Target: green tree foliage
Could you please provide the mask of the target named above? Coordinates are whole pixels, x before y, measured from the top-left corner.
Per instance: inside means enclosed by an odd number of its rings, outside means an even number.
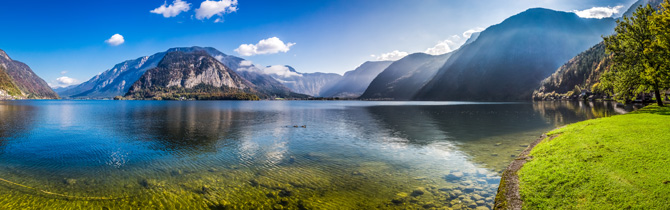
[[[8,94],[12,96],[19,96],[19,97],[23,95],[21,91],[19,89],[14,83],[10,76],[6,73],[6,71],[4,67],[0,65],[0,90],[4,90]]]
[[[667,57],[663,58],[663,55],[667,53],[667,48],[664,53],[663,48],[659,46],[659,40],[662,27],[656,27],[654,21],[661,16],[668,16],[661,11],[657,12],[651,5],[638,7],[631,17],[624,17],[623,20],[618,20],[614,35],[604,37],[607,52],[612,54],[613,65],[611,71],[604,73],[602,80],[602,84],[605,88],[613,90],[616,100],[623,101],[634,99],[639,94],[654,91],[656,95],[656,99],[659,106],[663,106],[660,90],[664,90],[670,87],[668,84]],[[668,6],[667,2],[663,5]]]
[[[260,100],[259,94],[249,90],[241,90],[233,88],[223,87],[216,87],[209,85],[200,84],[191,88],[178,87],[172,86],[174,87],[153,86],[149,88],[127,93],[126,96],[129,99],[136,99],[143,100],[141,99],[160,100]]]
[[[656,35],[657,39],[654,40],[651,53],[654,53],[659,61],[662,64],[658,70],[654,72],[645,72],[645,77],[657,77],[662,84],[660,85],[663,87],[670,87],[670,1],[666,0],[661,5],[658,12],[651,17],[651,31]]]

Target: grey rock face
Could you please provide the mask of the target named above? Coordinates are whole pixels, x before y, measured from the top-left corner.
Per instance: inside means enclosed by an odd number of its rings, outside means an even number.
[[[131,95],[139,91],[156,92],[161,92],[163,88],[169,88],[174,87],[186,89],[191,89],[200,85],[217,88],[215,91],[229,90],[233,91],[238,90],[244,90],[251,91],[254,85],[240,76],[217,60],[204,51],[186,52],[174,51],[167,53],[157,67],[147,70],[130,88],[127,95]]]

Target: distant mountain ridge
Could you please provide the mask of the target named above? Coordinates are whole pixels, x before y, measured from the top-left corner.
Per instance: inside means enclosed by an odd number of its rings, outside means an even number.
[[[150,56],[145,56],[132,60],[128,60],[118,64],[85,82],[73,87],[64,88],[59,90],[61,95],[66,98],[111,98],[125,95],[133,84],[148,70],[156,67],[166,54],[172,52],[183,52],[187,53],[199,51],[205,52],[219,61],[232,70],[237,72],[241,76],[255,85],[257,91],[262,92],[267,95],[271,95],[279,97],[305,97],[299,94],[292,93],[290,89],[280,83],[269,76],[249,71],[238,71],[240,64],[244,59],[238,57],[227,55],[211,47],[195,47],[189,47],[171,48],[164,52],[156,53]]]
[[[451,55],[451,53],[440,55],[430,55],[422,53],[416,53],[407,56],[399,60],[394,62],[382,72],[373,80],[365,91],[360,97],[360,99],[372,99],[395,100],[411,100],[418,90],[433,78],[437,72],[445,63]]]
[[[319,97],[325,86],[341,78],[342,76],[338,74],[332,73],[323,73],[319,72],[311,73],[301,73],[297,71],[291,66],[286,65],[284,66],[287,70],[296,74],[287,75],[269,74],[273,78],[286,86],[294,92],[308,95],[316,97]]]
[[[35,74],[29,66],[21,62],[13,60],[9,57],[5,51],[0,50],[0,98],[5,99],[58,99],[59,97],[49,86],[44,80]]]
[[[660,6],[660,4],[665,0],[638,0],[633,4],[623,13],[622,17],[625,16],[626,16],[630,17],[635,11],[639,6],[643,6],[649,4],[656,8]]]
[[[346,72],[341,78],[332,82],[324,87],[322,92],[318,95],[325,97],[356,98],[363,94],[369,85],[375,77],[390,65],[391,65],[392,61],[367,61],[354,70]]]
[[[600,41],[602,35],[613,33],[614,20],[610,18],[598,19],[583,19],[573,13],[563,12],[540,8],[534,8],[515,15],[496,25],[490,27],[480,33],[478,38],[471,43],[462,47],[453,54],[432,80],[417,92],[413,99],[418,100],[459,100],[492,101],[526,100],[530,99],[534,89],[539,86],[541,81],[550,75],[553,71],[570,58],[587,49]]]
[[[441,67],[443,66],[453,53],[454,51],[439,55],[431,55],[423,53],[415,53],[404,57],[394,62],[377,76],[370,84],[366,90],[359,98],[365,100],[411,100],[421,88],[433,78]],[[471,33],[471,35],[461,47],[468,45],[475,41],[479,36],[481,32]]]

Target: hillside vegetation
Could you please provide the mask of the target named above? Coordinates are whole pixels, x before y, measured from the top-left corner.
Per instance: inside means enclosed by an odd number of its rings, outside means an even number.
[[[566,99],[571,98],[575,98],[582,93],[582,90],[592,92],[596,94],[603,94],[600,84],[600,78],[603,72],[608,71],[612,65],[611,59],[607,56],[604,43],[602,42],[581,53],[562,66],[554,73],[549,77],[542,81],[540,88],[533,93],[533,99],[538,100]]]
[[[12,81],[11,77],[7,74],[5,69],[4,66],[0,65],[0,90],[4,91],[4,93],[0,93],[0,98],[19,98],[24,97],[22,93],[19,89]],[[5,94],[7,95],[2,95]]]

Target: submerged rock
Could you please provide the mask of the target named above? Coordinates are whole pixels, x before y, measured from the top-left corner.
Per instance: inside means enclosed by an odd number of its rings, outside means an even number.
[[[206,186],[202,186],[201,191],[202,194],[207,194],[211,193],[212,190],[207,186],[205,185]]]
[[[426,209],[434,208],[437,206],[433,203],[427,203],[426,205],[425,203],[422,207]]]
[[[293,192],[289,190],[283,189],[279,191],[278,195],[281,197],[288,197],[293,195]]]
[[[453,172],[445,176],[445,179],[448,181],[453,181],[460,180],[464,175],[464,173],[462,172]]]
[[[182,170],[172,170],[171,173],[172,176],[176,176],[181,175],[184,173]]]
[[[402,198],[395,198],[391,200],[392,203],[398,205],[402,204],[406,201],[403,201],[406,199]]]
[[[423,189],[416,189],[411,193],[412,194],[410,195],[415,197],[423,195],[425,192],[424,193]]]
[[[153,179],[143,179],[138,183],[142,186],[146,188],[150,188],[159,187],[161,185],[157,180]]]
[[[63,182],[64,184],[69,185],[73,185],[77,183],[77,180],[75,179],[64,179]]]
[[[478,201],[480,200],[484,200],[484,196],[483,198],[482,196],[477,194],[474,194],[471,196],[473,200],[477,200]]]
[[[249,179],[249,183],[252,187],[256,187],[260,185],[259,184],[257,180],[253,179],[251,179],[250,181]]]

